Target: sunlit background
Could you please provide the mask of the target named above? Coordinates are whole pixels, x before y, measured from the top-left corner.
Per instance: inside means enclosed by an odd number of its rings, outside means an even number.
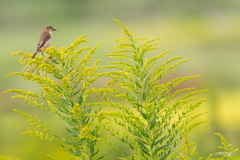
[[[0,0],[0,83],[0,155],[6,155],[25,160],[40,160],[48,158],[41,155],[41,151],[55,157],[60,160],[70,159],[72,155],[49,142],[25,135],[25,137],[19,134],[25,131],[38,129],[28,123],[25,118],[13,111],[16,108],[33,116],[37,116],[51,128],[62,136],[67,135],[63,123],[47,111],[31,106],[19,99],[11,99],[12,94],[2,94],[5,90],[14,88],[19,89],[27,88],[36,91],[40,88],[33,82],[25,81],[17,76],[4,78],[7,73],[23,71],[17,56],[12,57],[11,54],[17,51],[23,51],[29,53],[35,53],[37,42],[43,26],[50,24],[58,30],[53,33],[52,46],[59,48],[68,46],[80,36],[86,34],[89,42],[82,45],[93,47],[99,42],[103,42],[97,50],[97,53],[93,56],[93,60],[101,58],[100,66],[109,64],[109,60],[105,55],[112,52],[117,43],[115,40],[124,36],[121,27],[112,18],[120,20],[129,30],[133,32],[135,37],[154,38],[160,37],[158,53],[171,49],[174,49],[165,59],[181,56],[187,59],[194,56],[195,60],[182,64],[172,73],[171,77],[196,75],[200,75],[199,78],[186,82],[183,87],[195,86],[199,89],[209,89],[209,91],[200,95],[200,99],[205,97],[208,99],[195,111],[200,112],[208,111],[208,113],[197,120],[209,120],[210,122],[202,125],[189,134],[189,140],[198,143],[197,153],[205,157],[221,150],[216,147],[221,144],[220,138],[213,134],[218,132],[224,135],[234,148],[240,147],[240,60],[240,0],[234,0],[203,0],[199,1],[193,0],[82,0],[42,0],[38,1],[28,0]],[[102,152],[109,150],[105,160],[114,160],[121,155],[106,145],[101,145]]]

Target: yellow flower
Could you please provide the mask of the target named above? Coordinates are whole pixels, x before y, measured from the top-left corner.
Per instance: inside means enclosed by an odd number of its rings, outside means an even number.
[[[60,51],[62,54],[65,50],[65,47],[61,47]]]
[[[46,48],[45,51],[47,54],[49,52],[49,48]]]
[[[68,77],[64,77],[62,80],[62,84],[64,88],[68,88],[68,87],[70,83],[70,79],[69,81]]]
[[[81,111],[79,107],[79,104],[77,103],[73,106],[72,111],[72,112],[76,114],[76,113],[80,113]]]
[[[43,86],[42,91],[48,92],[49,91],[49,87],[44,87]]]
[[[51,101],[47,101],[48,105],[52,108],[53,108],[53,103],[52,105]]]
[[[89,132],[90,133],[94,130],[91,129],[87,126],[86,126],[82,128],[80,132],[81,132],[80,135],[80,137],[83,137],[84,136],[84,132]]]

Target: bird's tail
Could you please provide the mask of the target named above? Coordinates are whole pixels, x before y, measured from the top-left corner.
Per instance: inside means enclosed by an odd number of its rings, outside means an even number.
[[[34,58],[37,54],[37,52],[35,52],[32,57],[33,60]]]

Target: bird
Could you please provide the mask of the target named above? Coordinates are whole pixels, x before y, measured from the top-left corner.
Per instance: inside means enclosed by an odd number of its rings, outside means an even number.
[[[34,59],[34,58],[37,54],[38,52],[42,52],[43,57],[44,57],[43,52],[46,51],[44,50],[50,46],[52,39],[52,31],[56,31],[56,29],[54,29],[51,25],[48,25],[44,26],[44,27],[41,34],[37,45],[37,49],[35,53],[33,54],[32,59]]]

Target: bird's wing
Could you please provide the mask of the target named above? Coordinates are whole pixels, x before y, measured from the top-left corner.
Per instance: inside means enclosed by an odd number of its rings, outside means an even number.
[[[43,31],[40,36],[39,41],[37,47],[37,51],[49,40],[51,36],[49,32],[47,31]]]

